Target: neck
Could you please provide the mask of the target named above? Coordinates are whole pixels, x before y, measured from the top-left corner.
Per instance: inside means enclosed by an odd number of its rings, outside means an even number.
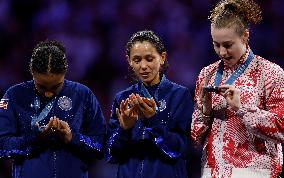
[[[159,83],[160,81],[160,76],[158,73],[157,75],[152,81],[148,82],[142,82],[147,86],[152,86]]]
[[[232,68],[238,64],[239,62],[240,61],[244,59],[248,50],[248,49],[247,45],[243,50],[243,54],[241,56],[234,64],[228,65],[231,69]]]
[[[245,57],[247,53],[248,48],[247,47],[245,48],[244,49],[243,53],[238,61],[239,63],[240,60],[244,60]]]

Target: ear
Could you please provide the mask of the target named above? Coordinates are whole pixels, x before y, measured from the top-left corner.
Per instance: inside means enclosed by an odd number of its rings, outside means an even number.
[[[36,77],[37,79],[38,73],[34,72],[31,72],[33,80],[35,81]]]
[[[167,57],[167,53],[165,52],[164,51],[161,55],[160,61],[162,65],[165,63]]]
[[[125,56],[130,66],[132,67],[133,64],[132,61],[131,61],[129,56],[127,55]]]
[[[243,43],[248,44],[249,38],[249,31],[250,30],[246,29],[242,37]]]

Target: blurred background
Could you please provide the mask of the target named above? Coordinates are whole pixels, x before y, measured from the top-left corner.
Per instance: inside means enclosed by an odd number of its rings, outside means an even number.
[[[136,31],[148,29],[154,31],[162,37],[167,48],[170,67],[167,75],[169,79],[189,88],[193,96],[196,78],[201,68],[219,59],[214,52],[210,35],[210,24],[207,19],[209,12],[217,1],[211,0],[101,0],[0,0],[0,93],[1,97],[10,86],[26,80],[30,80],[31,76],[28,69],[28,65],[34,45],[40,41],[48,39],[62,41],[66,46],[69,63],[68,79],[80,82],[91,88],[96,95],[102,107],[106,118],[109,118],[111,105],[115,93],[127,87],[131,84],[127,77],[127,65],[125,57],[125,45],[130,36]],[[284,67],[284,25],[283,21],[284,15],[284,0],[262,1],[258,0],[263,12],[263,21],[257,26],[251,28],[250,41],[250,46],[255,53]],[[116,173],[116,165],[111,165],[101,161],[97,161],[90,174],[90,178],[114,178]],[[200,178],[200,151],[192,151],[189,171],[192,178]],[[10,178],[10,161],[0,161],[0,178]]]

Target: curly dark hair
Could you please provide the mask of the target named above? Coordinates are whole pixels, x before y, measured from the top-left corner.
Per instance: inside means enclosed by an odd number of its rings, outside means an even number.
[[[246,29],[249,29],[250,24],[254,25],[258,24],[262,19],[261,10],[258,4],[256,3],[252,0],[221,0],[220,2],[216,4],[215,8],[212,10],[210,15],[208,18],[211,22],[212,25],[216,28],[232,27],[233,26],[235,27],[236,31],[239,35],[242,35]]]
[[[130,55],[130,50],[136,42],[141,42],[146,41],[152,44],[160,55],[164,52],[166,52],[166,49],[164,44],[161,38],[156,34],[152,31],[148,30],[143,30],[145,31],[139,31],[133,34],[128,41],[126,45],[126,53],[129,57]],[[167,70],[169,65],[167,60],[167,58],[162,66],[161,64],[160,72],[160,76],[161,76],[166,73]],[[136,76],[134,75],[132,70],[130,66],[129,67],[129,72],[132,78],[136,79]]]
[[[65,53],[65,48],[63,44],[61,42],[57,41],[51,41],[47,40],[39,43],[35,46],[33,50],[32,55],[30,62],[30,72],[32,73],[47,74],[51,73],[56,74],[62,74],[66,73],[68,66],[68,64]]]

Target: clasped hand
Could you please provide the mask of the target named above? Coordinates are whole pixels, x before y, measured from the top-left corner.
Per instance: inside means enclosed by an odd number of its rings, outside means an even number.
[[[219,86],[220,92],[217,93],[221,95],[226,99],[228,105],[235,111],[238,111],[241,106],[240,95],[240,90],[235,87],[236,86],[230,85],[221,85],[223,86]],[[212,111],[212,93],[210,92],[205,92],[202,87],[200,94],[201,92],[201,100],[203,104],[202,106],[203,114],[208,115],[210,115]]]
[[[68,123],[62,120],[61,120],[55,116],[53,117],[51,117],[50,120],[43,130],[40,134],[39,136],[42,138],[46,137],[52,134],[55,134],[59,136],[65,143],[69,143],[71,141],[72,137],[72,133]],[[36,127],[39,127],[39,125],[37,122]]]
[[[116,113],[118,117],[118,119],[122,128],[127,130],[128,129],[133,128],[138,118],[144,119],[148,119],[155,115],[156,113],[156,103],[154,99],[150,99],[143,97],[142,97],[138,94],[134,94],[132,93],[126,100],[122,100],[122,101],[119,108],[120,109],[116,108]]]

